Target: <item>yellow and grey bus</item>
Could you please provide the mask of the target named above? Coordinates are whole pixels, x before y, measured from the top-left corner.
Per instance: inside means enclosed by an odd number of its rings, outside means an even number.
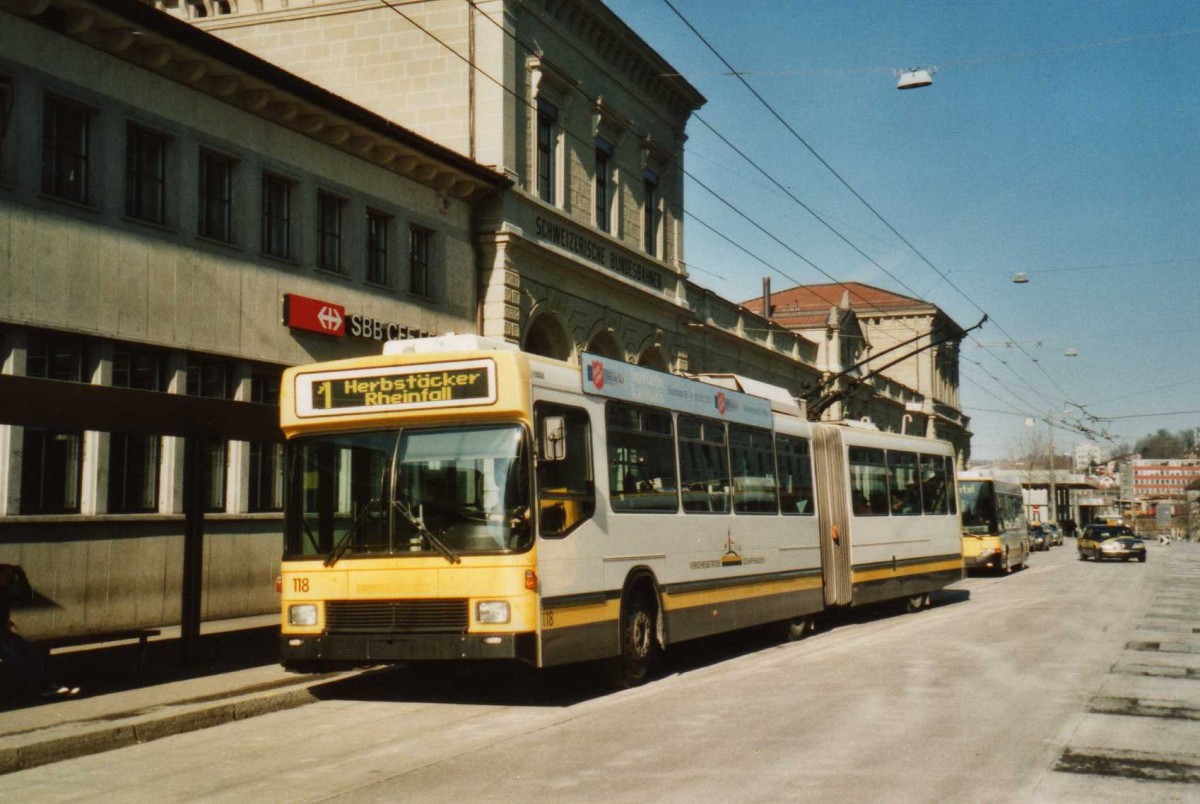
[[[990,570],[1007,574],[1015,567],[1026,565],[1032,548],[1020,484],[972,473],[965,472],[958,475],[958,490],[962,513],[962,533],[964,562],[968,570],[975,569]]]
[[[872,427],[809,423],[786,390],[730,375],[689,379],[586,353],[578,365],[522,353],[510,344],[463,335],[387,343],[381,356],[291,368],[284,373],[280,419],[286,438],[285,553],[282,566],[282,664],[309,673],[340,665],[428,660],[517,660],[537,667],[608,658],[622,684],[641,682],[661,651],[686,640],[759,624],[778,623],[786,637],[798,638],[824,609],[898,599],[914,610],[929,605],[929,594],[963,577],[952,446],[946,442],[880,432]]]

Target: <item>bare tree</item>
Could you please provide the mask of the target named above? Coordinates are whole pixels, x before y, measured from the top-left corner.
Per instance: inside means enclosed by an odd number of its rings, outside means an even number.
[[[1024,433],[1014,445],[1012,459],[1021,471],[1023,485],[1029,487],[1037,480],[1045,480],[1048,461],[1047,455],[1048,449],[1048,441],[1039,428],[1032,428]]]

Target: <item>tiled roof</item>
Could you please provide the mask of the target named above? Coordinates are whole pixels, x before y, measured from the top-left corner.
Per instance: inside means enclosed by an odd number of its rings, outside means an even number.
[[[938,308],[928,302],[857,282],[797,286],[771,293],[772,318],[787,326],[800,327],[815,327],[824,325],[831,308],[840,305],[844,294],[849,293],[849,302],[851,309],[860,316],[912,312],[932,312]],[[762,296],[740,303],[747,309],[762,315]]]

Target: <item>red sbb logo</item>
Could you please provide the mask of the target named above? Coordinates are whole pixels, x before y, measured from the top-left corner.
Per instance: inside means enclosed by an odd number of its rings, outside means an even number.
[[[346,318],[344,306],[331,303],[294,294],[285,294],[285,322],[289,327],[337,337],[344,337],[346,333]]]

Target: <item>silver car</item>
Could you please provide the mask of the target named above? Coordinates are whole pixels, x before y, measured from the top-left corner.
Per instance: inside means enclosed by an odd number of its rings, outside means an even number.
[[[1047,523],[1042,525],[1046,533],[1047,541],[1048,545],[1060,546],[1064,543],[1062,532],[1057,524]]]

